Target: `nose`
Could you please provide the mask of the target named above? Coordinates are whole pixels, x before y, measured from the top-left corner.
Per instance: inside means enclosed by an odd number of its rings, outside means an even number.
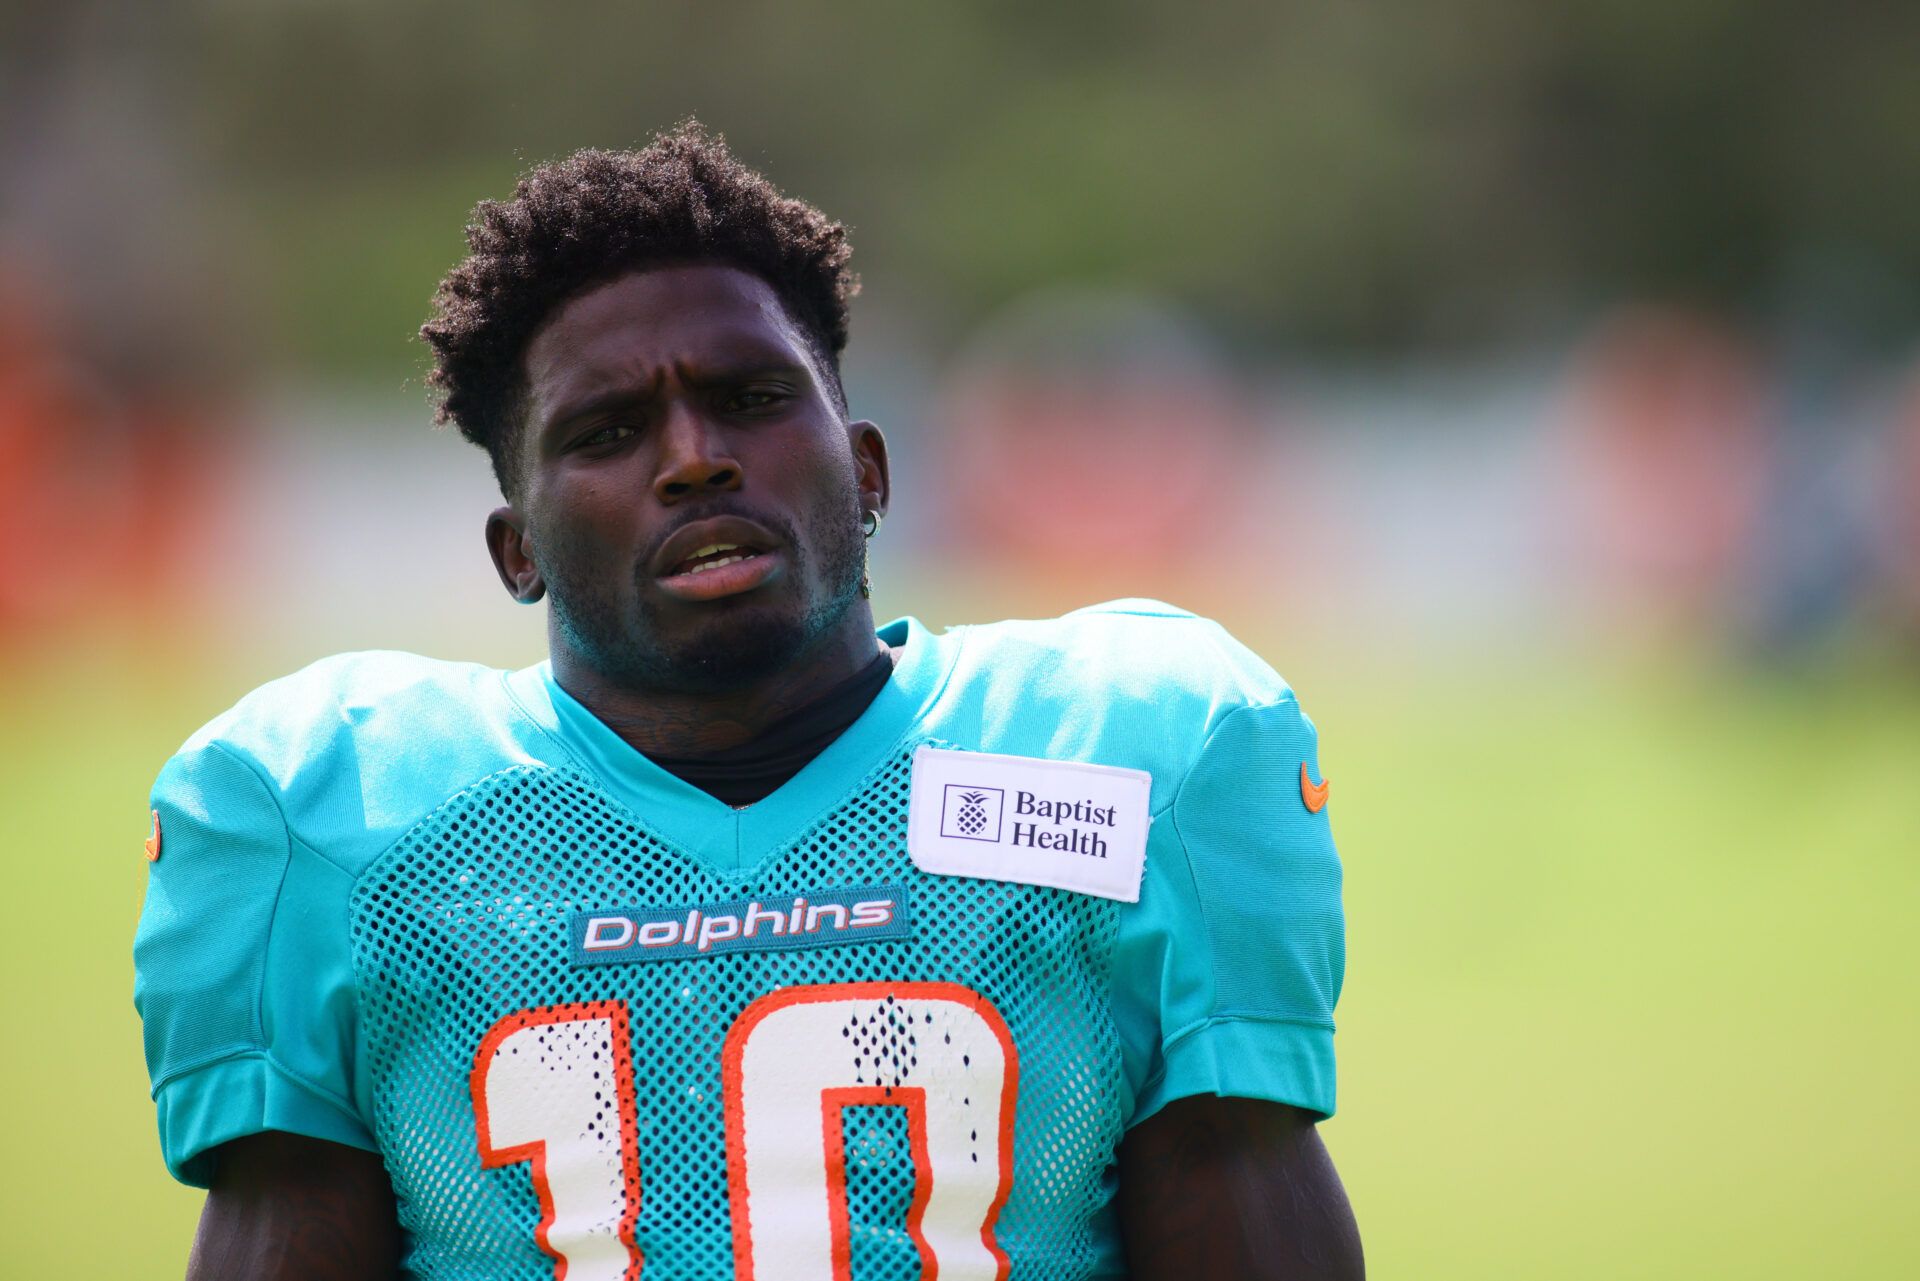
[[[704,493],[737,490],[741,483],[741,467],[730,451],[725,433],[695,409],[679,401],[671,406],[662,427],[658,469],[653,487],[657,497],[666,505]]]

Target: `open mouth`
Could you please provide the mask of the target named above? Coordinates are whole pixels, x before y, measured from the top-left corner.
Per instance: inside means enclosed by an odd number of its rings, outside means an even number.
[[[657,586],[669,595],[688,602],[707,602],[754,592],[781,577],[786,557],[781,539],[762,524],[745,516],[728,515],[695,520],[679,527],[664,543],[651,563]]]
[[[701,547],[669,568],[668,577],[695,576],[758,557],[763,554],[761,549],[729,542],[718,542]]]

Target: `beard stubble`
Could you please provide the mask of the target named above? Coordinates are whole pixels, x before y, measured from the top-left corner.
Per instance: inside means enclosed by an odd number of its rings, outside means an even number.
[[[574,651],[586,659],[601,678],[627,690],[709,694],[737,688],[768,676],[797,661],[838,627],[856,598],[866,567],[862,510],[856,484],[823,490],[804,520],[814,539],[805,542],[791,522],[729,505],[700,511],[702,517],[732,512],[753,518],[779,536],[796,560],[811,548],[816,566],[814,599],[763,604],[746,598],[717,610],[709,623],[670,640],[648,591],[651,578],[643,563],[634,566],[631,593],[624,604],[607,583],[571,572],[580,559],[569,555],[564,538],[552,565],[540,565],[556,623]],[[804,568],[796,564],[795,573],[805,578]]]

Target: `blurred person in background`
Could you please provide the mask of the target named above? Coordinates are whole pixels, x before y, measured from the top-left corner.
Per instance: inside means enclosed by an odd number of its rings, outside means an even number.
[[[1885,462],[1877,479],[1879,561],[1883,566],[1890,612],[1898,634],[1907,646],[1920,652],[1920,371],[1910,377],[1905,393],[1898,401],[1886,436]]]
[[[1192,590],[1197,580],[1237,581],[1255,564],[1265,576],[1280,567],[1264,554],[1283,516],[1250,499],[1269,477],[1249,464],[1264,443],[1231,380],[1193,328],[1170,309],[1145,298],[1109,291],[1058,291],[1029,298],[988,323],[967,349],[938,398],[940,427],[930,447],[939,457],[942,554],[990,575],[1012,565],[1030,583],[1074,582],[1084,590],[1140,592],[1162,584]]]
[[[1768,390],[1759,357],[1732,328],[1706,315],[1670,308],[1642,307],[1611,318],[1575,354],[1564,413],[1567,427],[1569,501],[1559,511],[1579,606],[1593,626],[1616,637],[1664,642],[1722,633],[1730,626],[1759,524],[1770,459]]]
[[[500,1276],[829,1279],[863,1269],[948,1277],[1359,1278],[1363,1267],[1351,1209],[1314,1125],[1334,1110],[1333,1010],[1344,970],[1344,922],[1315,731],[1284,682],[1215,623],[1148,600],[933,635],[910,618],[875,629],[865,551],[891,501],[887,445],[874,424],[850,418],[839,374],[853,284],[844,229],[741,165],[718,139],[688,124],[634,153],[583,152],[530,173],[508,201],[483,203],[427,327],[444,416],[490,453],[506,502],[486,520],[487,546],[512,598],[546,605],[551,661],[515,673],[389,653],[338,656],[260,689],[190,739],[156,783],[137,992],[168,1169],[209,1192],[190,1269],[194,1277]],[[1056,468],[1101,467],[1091,422],[1066,454],[1002,450],[997,472],[1044,519]]]
[[[156,646],[197,622],[208,500],[222,485],[222,453],[214,443],[231,424],[232,259],[225,253],[179,118],[138,45],[122,45],[109,70],[70,57],[75,38],[91,24],[90,6],[27,5],[12,13],[0,45],[0,146],[0,516],[0,544],[35,570],[0,580],[0,646],[18,650],[63,648],[90,629],[132,631]]]
[[[172,388],[138,376],[123,377],[94,359],[61,322],[57,300],[5,273],[8,264],[0,256],[0,541],[35,572],[0,579],[0,645],[33,646],[103,619],[140,626],[184,612],[179,592],[211,460],[203,443],[212,402],[191,389]]]

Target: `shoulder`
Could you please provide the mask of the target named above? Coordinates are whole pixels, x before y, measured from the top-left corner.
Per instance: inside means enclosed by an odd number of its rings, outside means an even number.
[[[1157,600],[1125,599],[1094,605],[1054,619],[1010,621],[967,627],[956,634],[961,649],[944,700],[947,721],[979,725],[978,750],[1079,759],[1145,769],[1155,776],[1155,806],[1171,799],[1171,787],[1184,777],[1217,727],[1242,708],[1277,708],[1298,717],[1293,692],[1272,666],[1214,621]]]
[[[1105,704],[1145,703],[1161,710],[1186,703],[1225,710],[1231,705],[1257,705],[1290,700],[1293,692],[1275,670],[1218,623],[1162,601],[1134,598],[1101,603],[1049,620],[1015,620],[966,628],[968,671],[974,679],[1017,684],[1031,692],[1097,698]]]
[[[398,651],[364,651],[333,655],[255,689],[199,730],[187,743],[216,742],[276,763],[321,751],[344,735],[359,737],[386,732],[397,723],[417,723],[424,717],[437,721],[485,717],[504,672],[476,664],[449,662]]]
[[[382,843],[477,778],[535,758],[545,733],[519,708],[510,691],[506,672],[475,664],[446,662],[394,651],[367,651],[332,656],[256,689],[191,736],[161,772],[155,800],[180,800],[200,775],[243,769],[252,774],[293,835],[346,861],[353,861],[352,847]]]

